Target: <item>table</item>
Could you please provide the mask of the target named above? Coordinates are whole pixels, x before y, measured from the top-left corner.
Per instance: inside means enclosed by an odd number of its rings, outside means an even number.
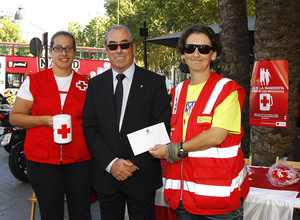
[[[300,184],[293,185],[284,187],[276,187],[270,184],[266,176],[269,169],[268,167],[261,167],[251,166],[249,170],[253,173],[249,176],[250,184],[250,191],[245,201],[244,206],[244,220],[280,220],[282,219],[287,220],[292,220],[294,208],[300,208]],[[177,220],[175,211],[170,208],[168,204],[164,199],[163,194],[164,188],[162,187],[156,191],[156,198],[155,202],[156,208],[156,220]],[[161,160],[163,177],[163,181],[165,181],[165,177],[166,161]]]
[[[283,219],[288,220],[292,220],[293,216],[293,212],[294,208],[300,208],[300,184],[296,184],[288,186],[282,187],[277,187],[272,185],[267,178],[266,175],[268,173],[269,167],[262,167],[250,166],[249,169],[254,172],[249,176],[250,186],[250,191],[245,201],[244,206],[244,219],[247,220],[259,219],[266,220],[279,220]]]

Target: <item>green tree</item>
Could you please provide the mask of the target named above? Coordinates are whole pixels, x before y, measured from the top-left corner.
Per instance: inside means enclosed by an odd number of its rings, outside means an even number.
[[[105,3],[107,18],[98,17],[93,19],[86,27],[82,29],[75,25],[70,32],[77,33],[79,45],[83,46],[100,47],[104,46],[102,43],[105,32],[110,27],[118,24],[119,17],[119,24],[123,24],[129,27],[135,37],[137,48],[135,59],[138,65],[143,66],[144,57],[143,44],[143,39],[139,34],[139,29],[143,27],[145,21],[148,29],[148,39],[177,32],[182,31],[195,23],[201,23],[205,25],[213,24],[218,22],[218,0],[195,0],[189,1],[179,0],[175,1],[163,0],[106,0]],[[175,49],[165,46],[147,43],[147,52],[148,68],[153,71],[163,73],[168,76],[170,74],[170,70],[179,65],[181,61],[180,57]],[[255,0],[248,0],[247,10],[251,12]],[[119,3],[119,12],[118,9],[118,1]]]
[[[106,18],[98,16],[91,20],[88,25],[87,24],[83,31],[85,36],[88,41],[88,43],[87,45],[91,47],[99,47],[103,48],[104,46],[103,40],[106,32],[108,28],[109,28],[107,24],[108,20]]]
[[[12,42],[23,43],[26,42],[22,39],[21,34],[21,30],[18,24],[16,24],[11,21],[7,18],[3,18],[5,19],[0,19],[0,23],[3,25],[0,24],[0,41],[3,42]]]
[[[139,65],[143,66],[143,39],[139,35],[139,28],[143,28],[143,23],[146,22],[149,34],[148,38],[151,38],[175,32],[181,31],[194,23],[200,23],[209,24],[217,22],[218,17],[217,10],[217,0],[213,0],[209,1],[205,0],[196,0],[187,2],[183,0],[174,1],[162,0],[150,1],[152,0],[119,0],[119,23],[129,27],[135,37],[137,46],[136,61]],[[171,68],[175,65],[179,66],[180,58],[175,49],[159,45],[148,43],[147,44],[148,66],[151,70],[169,75]],[[116,25],[117,23],[118,12],[117,8],[118,0],[106,0],[105,6],[107,11],[107,14],[111,22],[110,25]]]
[[[87,45],[87,41],[84,36],[83,31],[83,29],[79,23],[75,22],[72,22],[68,24],[68,32],[72,33],[75,38],[76,42],[76,45],[79,46],[85,46]]]
[[[78,46],[95,47],[99,48],[103,48],[104,46],[103,41],[106,30],[111,26],[107,25],[111,22],[109,20],[103,17],[98,16],[94,18],[83,28],[77,23],[69,23],[68,27],[68,31],[73,34],[76,40]]]
[[[255,0],[246,0],[246,7],[247,13],[247,17],[253,17],[257,14],[255,14],[256,11]]]

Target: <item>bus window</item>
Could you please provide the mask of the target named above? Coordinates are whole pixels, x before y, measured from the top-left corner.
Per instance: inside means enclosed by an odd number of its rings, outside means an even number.
[[[75,59],[88,60],[89,60],[89,50],[87,49],[81,49],[77,48]]]
[[[30,57],[34,57],[33,56],[30,52],[29,45],[14,45],[14,56]]]
[[[90,51],[91,55],[91,60],[105,60],[107,57],[106,51],[104,50],[95,50],[91,49]]]
[[[6,44],[0,44],[0,55],[9,56],[13,55],[12,54],[12,45]]]
[[[23,82],[25,77],[24,75],[26,74],[23,73],[6,73],[6,84],[5,88],[19,88]]]

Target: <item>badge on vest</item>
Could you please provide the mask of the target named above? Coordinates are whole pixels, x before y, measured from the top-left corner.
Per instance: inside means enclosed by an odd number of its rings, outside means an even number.
[[[85,81],[78,80],[80,81],[76,82],[76,86],[79,90],[84,91],[86,91],[88,86],[87,82],[86,84]]]
[[[211,123],[212,119],[212,117],[210,116],[198,116],[197,121],[197,123]]]

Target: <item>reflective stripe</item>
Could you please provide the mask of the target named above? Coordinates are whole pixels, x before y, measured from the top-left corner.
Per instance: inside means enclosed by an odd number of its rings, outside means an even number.
[[[224,86],[227,82],[232,81],[232,80],[227,78],[223,78],[219,81],[218,81],[214,88],[214,89],[207,103],[203,112],[203,114],[210,114],[215,103]]]
[[[165,185],[165,189],[175,189],[180,190],[180,180],[177,180],[167,179]]]
[[[184,181],[184,190],[187,191],[188,191],[197,195],[207,196],[222,197],[229,197],[230,195],[230,186],[220,186],[210,185],[196,184],[192,182],[190,182]]]
[[[236,157],[239,149],[240,145],[237,145],[233,146],[224,148],[212,147],[208,149],[201,151],[189,152],[188,156],[190,157],[203,158],[229,158]]]
[[[194,194],[203,196],[224,197],[229,197],[231,192],[232,192],[240,186],[241,186],[244,180],[247,175],[247,168],[245,164],[243,168],[239,173],[238,176],[232,180],[231,186],[221,186],[211,185],[197,184],[193,182],[185,181],[184,182],[184,190]],[[180,180],[178,180],[166,179],[165,189],[169,189],[180,190]]]
[[[247,175],[247,171],[248,172],[246,164],[245,163],[243,169],[239,172],[238,176],[234,179],[233,180],[231,186],[231,192],[233,191],[240,186],[241,186],[244,180]]]
[[[174,101],[173,107],[172,114],[176,114],[178,105],[179,98],[183,84],[183,82],[182,82],[178,84],[175,89],[175,95],[174,99],[173,103]]]
[[[231,79],[225,78],[220,79],[215,86],[213,91],[209,99],[203,112],[203,114],[210,114],[213,107],[216,101],[224,86],[227,82],[232,81]],[[178,105],[179,98],[183,85],[184,82],[181,82],[176,86],[175,91],[174,103],[173,107],[172,114],[176,114]]]

